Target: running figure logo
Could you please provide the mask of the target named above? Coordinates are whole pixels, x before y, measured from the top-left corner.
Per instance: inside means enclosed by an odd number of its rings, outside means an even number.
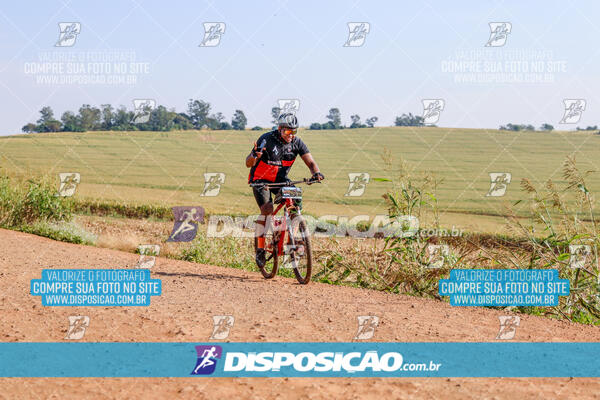
[[[220,44],[221,36],[225,33],[225,29],[226,25],[222,22],[207,22],[203,23],[205,32],[204,37],[199,47],[215,47]]]
[[[292,269],[298,266],[301,258],[305,256],[305,247],[303,243],[299,243],[298,240],[300,238],[295,238],[297,242],[295,245],[283,245],[284,251],[284,255],[281,267],[285,269]]]
[[[78,340],[84,337],[86,328],[89,327],[90,320],[89,316],[69,316],[69,327],[66,335],[64,339],[74,340]]]
[[[444,263],[447,258],[449,254],[449,245],[439,245],[429,244],[427,247],[427,251],[429,255],[427,268],[439,268],[443,267]]]
[[[365,316],[358,316],[358,330],[354,339],[357,340],[367,340],[372,338],[374,334],[375,330],[378,326],[379,322],[379,317],[372,315],[367,315]]]
[[[75,192],[77,185],[81,182],[80,173],[59,173],[60,185],[58,192],[58,197],[71,197]]]
[[[591,245],[569,245],[570,258],[569,259],[569,267],[574,268],[583,268],[586,266],[586,262],[588,258],[591,254]]]
[[[432,125],[438,122],[442,111],[445,105],[445,101],[442,99],[422,99],[423,109],[423,123],[426,125]]]
[[[201,196],[213,197],[218,195],[220,191],[221,186],[225,183],[225,173],[204,173],[204,177],[205,183],[203,191]]]
[[[140,255],[138,262],[136,266],[137,268],[148,269],[152,268],[155,264],[156,258],[160,252],[160,245],[144,244],[138,246],[138,251]]]
[[[511,173],[490,173],[491,186],[489,190],[486,195],[486,197],[499,197],[504,196],[507,189],[507,185],[511,182],[511,177],[512,177]]]
[[[347,191],[344,196],[356,197],[361,196],[364,194],[366,187],[370,180],[370,174],[365,172],[360,173],[348,173],[349,181],[349,186]]]
[[[365,41],[367,35],[370,31],[370,24],[367,22],[349,22],[348,24],[349,34],[348,38],[343,47],[359,47],[363,45]]]
[[[217,363],[217,359],[221,359],[222,355],[222,347],[217,345],[212,346],[210,345],[203,345],[199,346],[194,346],[196,350],[198,359],[195,367],[191,375],[208,375],[214,373]]]
[[[520,324],[520,316],[499,316],[500,324],[500,329],[495,339],[506,340],[510,340],[514,338],[516,333],[516,329]]]
[[[300,100],[298,99],[278,99],[278,107],[280,111],[280,115],[284,113],[291,113],[295,114],[298,112],[300,105]]]
[[[573,124],[578,123],[586,106],[586,100],[582,99],[564,99],[563,101],[565,109],[563,117],[559,123],[562,124]]]
[[[200,207],[181,206],[172,208],[175,220],[173,230],[167,241],[168,242],[188,242],[193,240],[197,234],[199,222],[203,222],[204,216],[204,209]]]
[[[81,33],[81,24],[78,22],[60,22],[59,25],[59,29],[60,31],[58,40],[55,44],[55,47],[71,47],[75,44],[77,36]]]
[[[156,101],[153,99],[133,99],[134,111],[134,115],[131,121],[136,124],[141,124],[146,123],[149,121],[152,111],[156,106]]]
[[[213,317],[213,321],[214,325],[212,334],[210,339],[219,340],[223,340],[227,338],[232,327],[233,327],[235,319],[232,315],[217,315]]]
[[[510,33],[512,29],[512,24],[509,22],[489,22],[490,32],[490,38],[484,47],[501,47],[505,45],[507,38]]]

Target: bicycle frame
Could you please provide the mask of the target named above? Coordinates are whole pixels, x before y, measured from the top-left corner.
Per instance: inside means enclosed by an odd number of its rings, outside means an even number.
[[[284,244],[286,240],[286,232],[290,237],[292,247],[295,246],[294,239],[293,235],[289,235],[288,230],[288,226],[292,226],[290,216],[289,209],[296,206],[293,203],[292,199],[285,199],[285,201],[281,202],[273,212],[271,215],[273,217],[274,225],[275,227],[275,217],[280,210],[284,207],[284,217],[281,223],[281,226],[277,226],[277,230],[282,233],[278,242],[278,254],[284,254]],[[300,210],[297,210],[297,214],[301,216]]]
[[[288,227],[292,227],[289,210],[295,207],[293,200],[287,197],[286,199],[280,203],[270,215],[273,221],[273,227],[275,232],[280,232],[277,249],[277,254],[284,254],[284,248],[286,240],[286,232],[289,236],[291,241],[290,245],[295,247],[294,236],[292,232],[288,232]],[[283,183],[263,183],[249,184],[253,187],[261,187],[269,189],[275,187],[279,187],[301,183],[309,185],[316,183],[320,183],[320,181],[311,181],[305,177],[303,180],[295,181],[291,181]],[[283,219],[280,225],[277,224],[275,217],[282,208],[284,208],[284,214]],[[297,215],[301,215],[300,209],[296,209]]]

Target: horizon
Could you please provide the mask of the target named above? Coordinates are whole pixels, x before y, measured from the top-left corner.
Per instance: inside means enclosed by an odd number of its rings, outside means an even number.
[[[540,132],[549,131],[574,132],[583,131],[593,131],[598,130],[598,125],[581,126],[577,125],[567,129],[568,126],[556,124],[563,129],[557,129],[551,123],[552,129],[546,130],[542,129],[542,125],[549,124],[545,123],[537,127],[529,123],[516,123],[512,122],[503,124],[496,128],[456,127],[450,127],[433,124],[416,125],[412,126],[397,125],[393,122],[389,125],[381,123],[376,124],[372,127],[365,126],[357,128],[353,128],[344,124],[338,129],[328,129],[324,128],[318,129],[310,129],[310,124],[317,122],[323,123],[323,121],[315,121],[311,122],[307,122],[306,125],[300,124],[300,128],[307,130],[334,130],[355,129],[400,127],[415,128],[426,128],[430,127],[444,129],[461,129],[484,130],[513,131],[536,131]],[[0,135],[1,136],[11,136],[23,134],[56,133],[56,132],[73,133],[101,132],[114,131],[123,131],[114,129],[92,129],[83,131],[70,131],[62,130],[54,132],[20,132],[13,134]],[[168,131],[203,131],[236,130],[234,129],[214,129],[207,127],[202,128],[180,129],[172,129]],[[244,130],[258,130],[256,128],[263,130],[275,129],[275,125],[271,123],[266,126],[253,125],[248,124]],[[176,110],[175,107],[168,107],[158,103],[154,108],[162,106],[170,112],[174,112],[178,114],[187,114],[187,110]],[[522,127],[529,125],[535,129],[522,129],[514,130],[504,128],[508,125],[518,125]],[[119,108],[125,107],[127,111],[135,113],[140,110],[133,108],[128,108],[121,104]],[[152,130],[136,129],[123,130],[129,132],[141,131],[139,132],[147,132]],[[77,110],[65,110],[65,112],[72,112],[77,116]],[[211,115],[222,112],[215,110],[211,110]],[[396,116],[407,115],[412,112],[407,112]],[[113,105],[111,105],[115,112],[118,108]],[[55,114],[54,116],[58,121],[61,118]],[[366,119],[361,118],[361,122],[364,123]],[[35,123],[35,121],[30,121],[26,124]],[[89,104],[93,108],[98,106]]]
[[[471,131],[484,132],[513,133],[517,134],[527,132],[544,134],[563,133],[579,133],[600,134],[600,127],[593,129],[585,129],[585,127],[578,127],[581,129],[555,129],[547,131],[541,130],[537,127],[533,130],[522,129],[516,130],[493,128],[451,127],[435,126],[407,126],[385,125],[379,125],[372,127],[357,128],[343,127],[339,129],[309,129],[309,126],[300,125],[298,130],[304,133],[339,133],[343,131],[356,130],[399,129],[414,130],[435,129],[444,130]],[[5,138],[21,136],[52,134],[69,134],[120,133],[138,133],[142,134],[147,133],[182,133],[193,132],[197,133],[206,132],[260,132],[273,130],[274,126],[268,127],[264,126],[259,130],[248,127],[242,130],[230,129],[211,129],[207,128],[193,129],[175,129],[167,131],[139,130],[101,130],[103,129],[84,131],[67,131],[45,132],[22,132],[0,135],[0,139]],[[592,128],[595,126],[587,126]]]

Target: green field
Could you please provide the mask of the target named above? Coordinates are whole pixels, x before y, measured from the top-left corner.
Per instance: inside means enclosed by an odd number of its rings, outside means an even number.
[[[575,153],[580,170],[597,170],[596,165],[600,163],[600,135],[587,132],[512,132],[488,130],[434,128],[374,128],[335,131],[300,131],[299,136],[306,142],[327,180],[322,184],[309,187],[305,192],[305,211],[316,216],[330,214],[351,216],[361,214],[373,215],[387,212],[382,197],[391,183],[371,181],[362,197],[344,196],[348,188],[348,172],[368,172],[372,178],[388,177],[381,156],[385,147],[391,151],[396,159],[404,158],[416,177],[426,170],[443,180],[437,191],[443,224],[474,230],[498,230],[504,205],[526,197],[519,184],[524,177],[538,184],[551,178],[558,183],[562,182],[562,163],[567,155]],[[158,204],[170,206],[200,204],[213,213],[256,213],[256,206],[247,182],[248,169],[243,164],[252,144],[263,131],[188,131],[184,132],[108,132],[30,134],[0,138],[0,167],[10,174],[28,175],[55,174],[62,172],[80,172],[81,182],[76,193],[77,198],[112,200],[128,203]],[[490,184],[489,172],[511,172],[512,180],[504,197],[486,197]],[[222,172],[226,174],[225,183],[217,197],[203,197],[204,172]],[[309,172],[299,158],[292,169],[292,177],[309,177]],[[595,193],[600,188],[600,179],[597,173],[589,177],[589,189]]]

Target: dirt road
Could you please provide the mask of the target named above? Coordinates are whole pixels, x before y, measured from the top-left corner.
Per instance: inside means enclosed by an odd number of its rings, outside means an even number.
[[[64,342],[69,315],[88,315],[91,323],[82,341],[93,342],[169,341],[206,342],[212,331],[212,316],[230,314],[236,319],[228,341],[351,341],[357,331],[357,315],[374,314],[381,318],[373,341],[469,342],[494,341],[499,328],[498,316],[507,315],[505,311],[452,307],[442,302],[365,290],[321,284],[299,285],[292,280],[282,278],[266,281],[257,273],[158,258],[151,275],[163,281],[163,296],[153,298],[150,307],[103,308],[43,307],[39,298],[29,295],[29,280],[40,277],[43,268],[121,268],[136,265],[137,255],[118,251],[63,243],[22,233],[0,230],[0,340],[6,342]],[[0,398],[163,398],[174,395],[187,398],[370,398],[521,398],[600,398],[600,379],[430,378],[318,378],[180,378],[28,379],[1,378]],[[567,341],[600,341],[600,329],[521,314],[521,322],[514,341],[552,342]]]

